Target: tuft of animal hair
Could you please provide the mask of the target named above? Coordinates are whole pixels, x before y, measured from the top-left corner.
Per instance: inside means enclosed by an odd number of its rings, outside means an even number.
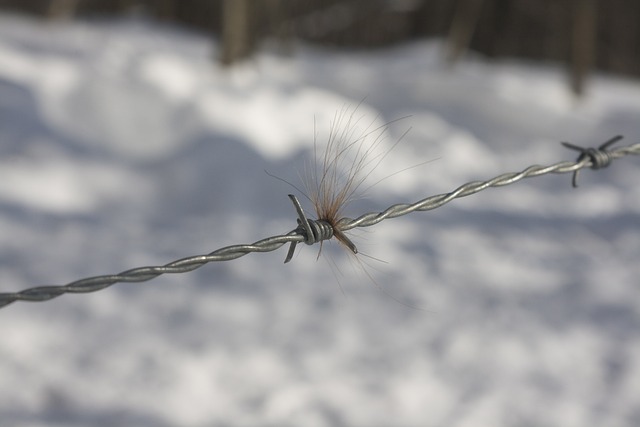
[[[316,129],[314,124],[314,154],[315,164],[307,168],[307,173],[303,181],[318,220],[324,221],[331,225],[335,239],[354,254],[358,253],[356,246],[350,240],[341,226],[344,210],[351,202],[360,197],[374,184],[363,188],[367,179],[380,163],[399,142],[402,138],[398,139],[391,148],[386,149],[382,148],[389,125],[395,121],[377,125],[378,117],[368,120],[364,114],[357,113],[359,105],[354,108],[344,107],[336,112],[331,123],[327,143],[322,154],[318,146]]]

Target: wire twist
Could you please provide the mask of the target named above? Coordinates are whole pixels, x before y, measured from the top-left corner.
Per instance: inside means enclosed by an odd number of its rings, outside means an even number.
[[[576,162],[579,163],[588,158],[591,162],[591,168],[595,170],[607,167],[610,165],[613,159],[612,153],[607,149],[618,141],[623,139],[623,136],[617,135],[596,148],[585,148],[566,142],[562,142],[561,144],[570,149],[581,152]],[[578,187],[577,182],[579,170],[575,170],[573,176],[572,181],[572,185],[575,189]]]
[[[233,245],[219,249],[208,254],[189,257],[174,261],[163,266],[151,266],[135,268],[113,275],[96,276],[78,280],[62,286],[43,286],[10,293],[0,293],[0,308],[19,300],[24,301],[46,301],[67,293],[85,293],[98,291],[119,282],[127,282],[134,283],[147,281],[163,274],[173,274],[189,272],[211,262],[226,261],[236,259],[252,252],[267,252],[274,251],[287,243],[291,244],[285,262],[289,262],[297,244],[303,242],[310,245],[331,238],[335,230],[325,221],[308,219],[296,197],[289,195],[298,214],[298,227],[287,234],[265,238],[252,244]],[[463,185],[451,192],[429,197],[412,204],[396,204],[381,212],[367,213],[355,219],[343,218],[337,223],[341,232],[358,227],[366,227],[377,224],[385,219],[394,218],[416,211],[428,211],[439,207],[455,199],[467,196],[491,187],[499,187],[515,183],[525,178],[539,176],[551,173],[574,173],[572,183],[576,188],[578,171],[584,168],[600,169],[607,166],[615,159],[630,155],[640,155],[640,143],[609,150],[607,149],[623,137],[617,136],[596,148],[585,148],[566,143],[562,145],[581,153],[576,162],[561,162],[548,166],[533,165],[520,172],[505,173],[486,181],[474,181]]]
[[[333,227],[328,222],[321,220],[311,220],[307,218],[301,205],[295,195],[288,194],[288,196],[294,205],[299,217],[297,220],[298,226],[294,231],[304,237],[304,241],[308,246],[322,241],[331,239],[333,237],[334,233]],[[291,242],[289,250],[285,259],[284,263],[288,263],[293,257],[297,243],[299,243],[296,241]]]

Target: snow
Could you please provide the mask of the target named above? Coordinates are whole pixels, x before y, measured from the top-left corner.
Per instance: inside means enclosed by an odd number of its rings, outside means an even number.
[[[579,190],[571,189],[569,175],[548,175],[460,199],[434,211],[403,216],[351,234],[362,254],[358,259],[329,243],[317,262],[317,248],[301,245],[291,263],[283,265],[286,249],[208,265],[188,274],[165,276],[141,284],[118,284],[96,293],[63,296],[45,303],[15,303],[0,310],[0,418],[6,426],[176,426],[247,425],[308,426],[634,426],[640,424],[640,226],[640,169],[636,158],[626,157],[604,171],[582,171]],[[371,184],[389,175],[346,211],[352,217],[451,190],[468,181],[574,158],[558,141],[594,146],[619,133],[634,144],[640,131],[640,83],[610,76],[595,76],[585,99],[573,99],[558,66],[513,62],[491,63],[473,55],[453,70],[441,64],[439,42],[425,41],[377,51],[339,51],[299,45],[291,58],[267,50],[227,70],[214,64],[217,44],[207,36],[139,21],[45,23],[14,15],[0,15],[0,292],[8,292],[166,262],[291,231],[297,217],[286,195],[296,191],[264,170],[297,185],[312,157],[314,137],[323,144],[336,111],[357,106],[365,121],[387,122],[409,116],[389,125],[385,148],[410,131],[368,178]]]

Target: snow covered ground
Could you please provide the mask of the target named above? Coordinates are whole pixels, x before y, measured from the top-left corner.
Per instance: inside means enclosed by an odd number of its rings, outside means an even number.
[[[45,303],[15,303],[0,310],[0,426],[566,426],[638,426],[640,420],[640,159],[627,156],[605,171],[583,171],[578,191],[571,188],[569,175],[549,175],[471,196],[427,213],[414,213],[353,234],[360,251],[385,262],[361,257],[367,270],[334,243],[317,263],[317,248],[301,245],[292,263],[284,265],[285,248],[139,284],[119,284],[93,294],[67,295]],[[411,131],[370,176],[372,182],[406,168],[375,186],[346,212],[350,217],[452,190],[464,182],[576,157],[557,143],[563,140],[590,146],[622,133],[628,145],[640,137],[640,83],[600,76],[593,80],[587,98],[576,101],[568,92],[564,74],[558,67],[518,63],[487,64],[482,58],[469,59],[453,70],[441,65],[439,44],[425,41],[379,51],[338,51],[300,46],[290,58],[268,50],[229,70],[215,66],[216,44],[206,36],[140,22],[44,23],[8,14],[0,16],[0,293],[166,262],[291,231],[297,217],[286,195],[294,190],[264,170],[299,185],[298,175],[313,156],[314,120],[319,143],[325,141],[335,112],[364,100],[357,113],[382,123],[410,115],[390,125],[385,143],[391,145],[410,127]]]

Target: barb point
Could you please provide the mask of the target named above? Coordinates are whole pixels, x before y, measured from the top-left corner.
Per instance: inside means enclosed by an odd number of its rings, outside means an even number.
[[[579,163],[586,159],[591,160],[591,168],[595,170],[607,167],[611,163],[612,159],[611,155],[608,150],[609,147],[623,138],[620,134],[608,140],[596,148],[586,148],[566,142],[560,143],[567,148],[580,152],[580,154],[575,163]],[[579,174],[579,170],[575,170],[572,179],[572,186],[576,189],[578,186],[577,181]]]

